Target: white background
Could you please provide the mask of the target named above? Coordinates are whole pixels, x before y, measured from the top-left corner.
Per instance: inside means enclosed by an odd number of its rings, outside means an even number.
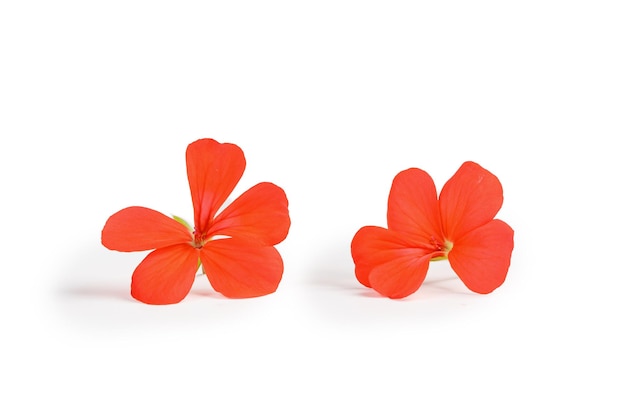
[[[193,2],[3,2],[0,8],[0,96],[2,259],[0,374],[2,415],[312,415],[570,415],[624,415],[625,364],[624,183],[623,147],[626,131],[626,7],[619,1],[352,2],[336,1]],[[278,246],[286,263],[283,280],[276,294],[251,300],[227,300],[214,292],[204,277],[199,277],[188,297],[176,306],[146,306],[129,297],[130,275],[144,255],[111,252],[100,246],[100,230],[111,213],[134,204],[193,219],[183,157],[187,144],[203,136],[240,145],[249,166],[233,197],[260,181],[271,181],[286,189],[293,224],[287,239]],[[361,225],[385,225],[386,201],[393,175],[411,166],[427,170],[440,188],[465,160],[474,160],[500,177],[506,197],[499,216],[515,229],[515,247],[506,283],[489,296],[470,293],[444,263],[434,264],[421,290],[400,302],[381,298],[356,282],[348,245]]]

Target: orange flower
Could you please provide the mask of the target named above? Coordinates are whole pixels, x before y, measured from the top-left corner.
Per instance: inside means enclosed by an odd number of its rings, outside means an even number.
[[[132,276],[131,295],[138,300],[150,304],[170,304],[179,302],[189,293],[200,264],[214,289],[229,298],[242,298],[266,295],[276,290],[283,273],[283,260],[274,246],[286,238],[290,225],[287,199],[283,190],[274,184],[266,182],[258,184],[245,192],[222,211],[217,213],[243,175],[246,163],[242,150],[234,144],[222,144],[212,139],[201,139],[189,144],[186,153],[187,171],[194,211],[195,229],[191,230],[182,220],[177,221],[158,212],[144,207],[128,207],[112,215],[105,224],[102,233],[102,244],[109,249],[126,252],[153,250],[137,267]]]
[[[351,244],[356,276],[359,282],[390,298],[403,298],[415,292],[421,285],[427,273],[430,261],[448,259],[452,268],[469,289],[478,293],[489,293],[502,284],[508,271],[513,245],[513,230],[503,221],[494,218],[503,203],[503,189],[497,177],[474,162],[465,162],[443,188],[438,199],[433,179],[425,172],[414,167],[401,172],[394,178],[388,200],[387,229],[374,226],[365,226],[356,233]]]

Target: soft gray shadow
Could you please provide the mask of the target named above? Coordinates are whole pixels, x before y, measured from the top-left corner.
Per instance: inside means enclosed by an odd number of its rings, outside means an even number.
[[[455,276],[451,276],[444,278],[430,276],[430,274],[427,274],[426,279],[418,290],[419,295],[425,298],[433,298],[441,296],[460,295],[469,296],[474,294],[466,288],[462,283],[459,278]]]
[[[310,285],[338,290],[356,292],[364,287],[358,282],[354,273],[354,267],[349,248],[339,247],[328,248],[328,249],[317,257],[310,266],[306,274],[307,281]]]
[[[129,290],[116,287],[112,287],[101,285],[95,285],[89,286],[85,285],[86,286],[67,286],[59,288],[59,293],[61,296],[85,298],[106,298],[128,300],[130,299]]]
[[[155,331],[180,331],[191,325],[206,326],[241,317],[249,317],[251,309],[263,304],[263,300],[243,299],[239,302],[225,302],[226,298],[214,291],[205,275],[198,274],[190,292],[182,303],[160,306],[146,305],[134,299],[130,293],[131,278],[133,271],[149,252],[124,253],[109,250],[99,246],[99,242],[93,242],[68,255],[66,266],[55,276],[56,282],[49,294],[50,310],[67,330],[79,334],[87,331],[108,336],[151,334]],[[215,302],[206,303],[206,297]]]
[[[70,263],[59,277],[57,295],[62,298],[66,297],[88,299],[112,299],[136,302],[130,294],[130,288],[132,273],[137,266],[149,252],[126,253],[111,251],[99,245],[91,244],[85,246],[83,250],[70,259]],[[221,295],[212,290],[205,275],[199,273],[189,295],[206,297],[223,298]]]
[[[189,292],[189,296],[207,297],[216,299],[231,300],[226,297],[210,288],[197,288],[203,286],[210,286],[210,285],[206,276],[202,274],[197,274],[195,280],[194,284]]]
[[[374,290],[370,288],[363,288],[363,289],[356,292],[357,295],[366,298],[374,298],[383,299],[387,297],[385,297]]]
[[[75,254],[68,260],[68,264],[58,277],[58,281],[56,295],[62,298],[86,298],[99,299],[97,298],[124,300],[132,300],[130,293],[130,278],[135,267],[147,253],[126,253],[114,252],[94,243],[84,245],[80,252]]]
[[[308,296],[308,305],[322,320],[326,320],[333,325],[345,325],[352,330],[357,326],[364,326],[368,328],[380,328],[382,332],[400,325],[414,326],[429,322],[435,318],[458,317],[458,314],[465,314],[466,308],[475,297],[462,283],[451,270],[446,262],[435,262],[431,264],[425,280],[415,293],[400,299],[390,299],[369,288],[362,285],[357,279],[354,272],[354,266],[349,250],[337,249],[329,249],[319,253],[317,259],[313,259],[310,269],[306,274],[308,287],[317,291],[311,291]]]
[[[349,247],[333,247],[321,252],[307,272],[307,282],[316,287],[340,291],[360,297],[375,298],[385,298],[372,289],[365,287],[358,282],[354,270],[354,266]],[[425,279],[417,293],[405,298],[399,301],[409,301],[415,298],[434,298],[445,295],[473,295],[462,283],[451,268],[447,261],[431,262]]]
[[[446,294],[451,295],[474,295],[474,293],[467,288],[452,269],[448,261],[444,261],[430,262],[428,273],[424,281],[418,291],[425,294],[435,296]]]

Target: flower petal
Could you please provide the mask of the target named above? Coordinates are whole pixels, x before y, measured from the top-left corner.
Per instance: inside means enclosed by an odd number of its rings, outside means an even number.
[[[133,273],[131,287],[131,295],[138,300],[150,304],[172,304],[180,302],[189,292],[194,281],[196,272],[198,268],[198,251],[189,244],[180,244],[154,250],[138,266]]]
[[[416,168],[412,168],[401,172],[394,178],[388,200],[388,211],[387,218],[389,229],[409,234],[421,244],[426,247],[433,247],[433,241],[444,243],[436,189],[435,185],[429,174],[422,170]]]
[[[372,282],[373,271],[378,269],[385,265],[394,264],[397,260],[406,258],[415,259],[427,257],[441,256],[441,252],[432,252],[424,248],[416,247],[407,235],[376,226],[365,226],[356,233],[351,244],[352,257],[355,264],[355,274],[359,282],[365,286],[374,288],[375,282]],[[391,294],[402,293],[403,282],[397,282],[395,288],[392,282],[387,282],[389,278],[384,276],[384,268],[374,279],[379,287],[375,289],[385,295]],[[399,281],[406,279],[414,284],[407,284],[406,288],[411,288],[416,285],[414,292],[425,278],[417,276],[407,277],[403,274]]]
[[[496,219],[468,233],[461,238],[454,242],[454,246],[448,255],[450,264],[453,269],[469,289],[475,292],[485,294],[491,292],[503,283],[509,268],[511,255],[514,244],[513,239],[514,233],[511,227],[504,222]]]
[[[194,211],[194,220],[196,229],[201,232],[207,232],[211,221],[219,209],[233,190],[243,174],[246,162],[243,152],[237,145],[227,143],[222,144],[212,139],[200,139],[188,145],[186,153],[187,170]]]
[[[501,184],[497,177],[474,162],[465,162],[444,186],[440,195],[440,206],[444,233],[448,240],[456,244],[456,240],[468,232],[483,225],[493,219],[503,204],[503,192]]]
[[[259,245],[251,241],[234,238],[226,238],[209,241],[200,251],[200,258],[204,269],[211,284],[215,290],[230,298],[245,298],[266,295],[275,292],[283,275],[283,261],[277,250],[272,246]]]
[[[264,182],[256,185],[245,192],[218,215],[208,232],[212,235],[224,235],[256,240],[265,245],[276,245],[286,238],[290,225],[287,197],[281,188],[271,183]]]
[[[192,242],[192,237],[190,231],[180,223],[154,210],[136,206],[123,209],[111,216],[106,222],[101,235],[102,244],[109,249],[126,252],[147,250],[164,247],[185,242]]]
[[[393,299],[403,298],[417,291],[425,279],[429,266],[429,262],[433,255],[425,253],[422,249],[412,248],[396,254],[395,258],[373,269],[370,274],[369,279],[372,288],[383,295]]]

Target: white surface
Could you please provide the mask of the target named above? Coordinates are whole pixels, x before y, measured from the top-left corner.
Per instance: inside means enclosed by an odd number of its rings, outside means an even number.
[[[4,2],[0,7],[0,128],[3,234],[0,370],[1,415],[221,415],[502,415],[624,415],[624,289],[624,151],[626,98],[626,12],[621,2],[429,2],[248,2],[104,3],[62,2]],[[293,227],[280,248],[286,266],[278,293],[252,300],[226,300],[217,294],[199,277],[190,295],[178,306],[146,306],[129,298],[130,273],[145,254],[116,254],[99,246],[100,231],[107,217],[124,206],[139,205],[192,219],[184,161],[185,145],[203,136],[240,145],[249,165],[233,197],[259,181],[272,181],[286,189]],[[504,185],[505,203],[498,217],[511,224],[516,234],[511,268],[505,285],[486,297],[470,293],[444,264],[436,264],[418,293],[400,302],[383,299],[357,284],[348,246],[356,230],[365,224],[384,225],[387,195],[394,174],[413,165],[429,171],[440,188],[464,160],[474,160],[496,174]]]

